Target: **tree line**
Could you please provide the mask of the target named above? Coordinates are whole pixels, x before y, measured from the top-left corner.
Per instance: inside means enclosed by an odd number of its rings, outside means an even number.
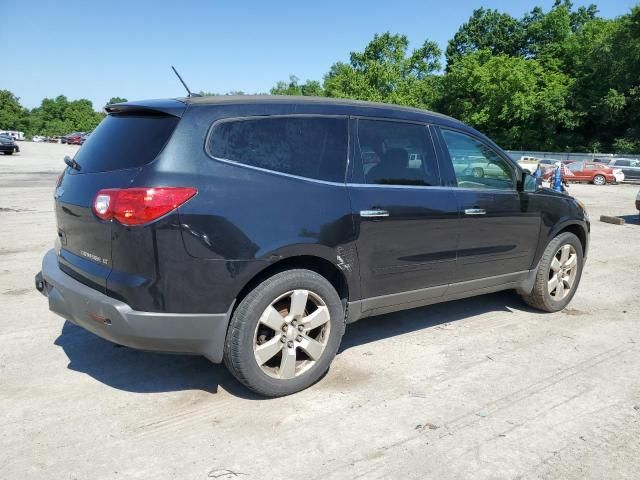
[[[410,50],[407,36],[388,32],[375,35],[362,51],[351,52],[348,62],[335,62],[321,80],[308,80],[303,83],[295,76],[279,82],[270,90],[270,94],[338,97],[398,104],[433,110],[449,115],[473,126],[491,137],[506,149],[593,152],[640,153],[640,4],[633,7],[630,12],[614,19],[599,17],[597,5],[575,8],[570,0],[557,0],[547,12],[538,6],[520,18],[493,9],[477,8],[448,43],[444,53],[434,41],[426,40],[417,48]],[[30,111],[21,106],[14,94],[0,89],[0,129],[22,130],[30,134],[53,135],[93,129],[105,114],[94,111],[90,101],[83,99],[70,101],[64,96],[43,100],[41,106]],[[115,97],[109,103],[126,100]]]
[[[0,130],[8,130],[23,131],[28,139],[34,135],[54,136],[67,134],[75,131],[88,132],[93,130],[104,117],[105,113],[95,111],[92,102],[86,99],[70,100],[65,96],[61,95],[55,98],[44,98],[39,107],[29,110],[21,105],[18,97],[8,90],[0,90]],[[112,97],[108,103],[115,103],[128,101],[124,98]]]
[[[522,150],[640,153],[640,5],[633,7],[629,13],[614,19],[601,18],[595,5],[575,9],[570,0],[556,0],[549,11],[537,7],[520,18],[492,9],[477,8],[448,43],[442,64],[443,53],[435,42],[427,40],[418,48],[410,50],[406,35],[386,33],[378,35],[360,52],[351,52],[349,61],[334,63],[321,81],[309,80],[302,83],[294,75],[287,81],[280,81],[271,90],[271,94],[325,96],[385,102],[430,109],[449,115],[473,126],[491,137],[504,148]]]

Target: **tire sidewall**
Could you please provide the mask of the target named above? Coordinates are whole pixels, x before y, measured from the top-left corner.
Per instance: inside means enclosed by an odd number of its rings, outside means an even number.
[[[582,245],[579,239],[574,234],[566,232],[553,239],[548,245],[547,249],[552,250],[551,254],[541,266],[542,269],[541,274],[546,276],[548,282],[548,274],[551,262],[560,248],[564,245],[569,244],[573,246],[578,257],[577,262],[577,271],[575,279],[570,292],[566,297],[559,301],[554,300],[548,291],[547,284],[548,283],[544,282],[545,289],[543,293],[544,302],[548,306],[550,311],[559,311],[563,309],[570,303],[578,288],[581,278],[583,267],[583,263],[584,259]]]
[[[225,347],[225,361],[232,371],[241,371],[240,381],[253,390],[269,396],[279,396],[297,392],[315,383],[328,369],[339,347],[345,328],[344,310],[341,299],[331,284],[321,275],[309,270],[289,270],[275,275],[258,285],[240,304],[233,315],[230,326]],[[255,330],[261,315],[274,300],[287,292],[296,289],[306,289],[322,298],[328,308],[330,316],[330,331],[329,338],[321,358],[309,369],[293,379],[283,380],[271,377],[262,370],[255,360],[253,348]],[[233,358],[229,353],[229,335],[233,335],[234,325],[236,329],[236,333],[240,348]]]

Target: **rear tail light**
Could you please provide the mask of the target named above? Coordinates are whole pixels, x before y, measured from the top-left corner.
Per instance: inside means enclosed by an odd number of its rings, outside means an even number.
[[[196,194],[197,190],[192,187],[156,187],[150,188],[104,189],[99,191],[94,199],[93,210],[96,216],[106,221],[113,219],[124,225],[130,226],[146,224],[163,216],[182,205]]]

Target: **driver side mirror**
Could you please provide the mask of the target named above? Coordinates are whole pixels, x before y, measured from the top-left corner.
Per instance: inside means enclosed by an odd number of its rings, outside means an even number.
[[[519,183],[518,188],[519,191],[528,192],[533,192],[537,191],[540,187],[540,182],[541,184],[542,177],[537,177],[523,170],[521,180]]]

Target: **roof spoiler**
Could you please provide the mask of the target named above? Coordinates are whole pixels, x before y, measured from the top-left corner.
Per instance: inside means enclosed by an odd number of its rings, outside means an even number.
[[[107,114],[125,114],[129,113],[152,114],[161,114],[181,117],[188,106],[185,102],[175,99],[163,99],[161,100],[153,100],[126,102],[106,105],[104,109]]]

